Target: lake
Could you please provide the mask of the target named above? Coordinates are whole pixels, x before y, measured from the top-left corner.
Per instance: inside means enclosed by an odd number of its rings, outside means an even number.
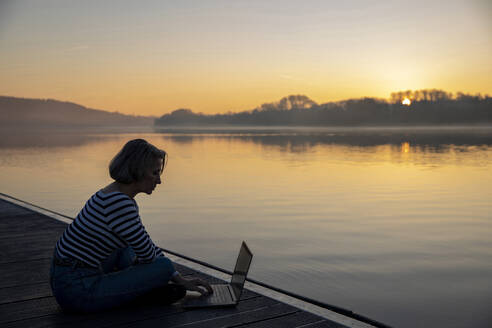
[[[107,171],[108,163],[125,142],[134,138],[143,138],[168,152],[169,160],[160,184],[151,196],[141,194],[136,197],[143,221],[156,244],[227,269],[231,270],[241,241],[245,239],[255,255],[250,273],[252,278],[331,304],[339,306],[397,327],[484,327],[492,324],[492,127],[437,128],[239,128],[108,131],[29,132],[12,129],[0,132],[0,191],[13,196],[74,217],[90,196],[111,181]]]

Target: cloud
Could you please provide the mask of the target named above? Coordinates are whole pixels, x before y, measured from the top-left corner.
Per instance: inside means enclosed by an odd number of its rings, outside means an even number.
[[[301,78],[297,78],[297,77],[286,74],[281,74],[280,73],[279,78],[286,80],[295,81],[295,82],[299,82],[305,85],[313,86],[314,84]]]
[[[298,80],[296,81],[300,80],[295,78],[295,77],[288,75],[282,74],[278,76],[283,79],[293,80]]]
[[[88,49],[90,47],[87,45],[77,45],[73,46],[69,48],[65,49],[65,51],[70,52],[74,52]]]

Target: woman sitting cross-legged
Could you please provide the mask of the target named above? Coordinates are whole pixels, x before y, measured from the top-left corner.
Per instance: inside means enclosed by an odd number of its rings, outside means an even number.
[[[143,192],[150,195],[157,185],[161,183],[160,177],[165,166],[167,155],[165,151],[159,149],[142,139],[136,139],[128,142],[112,160],[109,166],[110,175],[115,181],[92,195],[75,219],[67,228],[56,244],[52,263],[50,280],[53,294],[62,309],[69,311],[88,312],[103,310],[134,302],[159,302],[163,304],[171,304],[185,296],[187,290],[197,291],[203,294],[212,293],[209,283],[197,278],[184,278],[175,269],[173,264],[151,240],[142,223],[134,197],[139,193]]]

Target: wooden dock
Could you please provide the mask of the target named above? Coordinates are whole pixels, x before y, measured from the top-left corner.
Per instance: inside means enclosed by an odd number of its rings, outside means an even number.
[[[101,313],[87,314],[68,314],[61,311],[52,295],[49,283],[49,269],[54,246],[57,240],[66,227],[66,223],[7,201],[0,199],[0,326],[4,328],[17,327],[127,327],[258,327],[295,327],[318,328],[325,327],[336,328],[345,326],[319,316],[249,290],[245,290],[237,307],[229,308],[186,310],[177,304],[168,306],[156,305],[142,305],[138,307],[127,307]],[[199,276],[210,282],[221,281],[214,277],[178,264],[178,271],[187,276]]]

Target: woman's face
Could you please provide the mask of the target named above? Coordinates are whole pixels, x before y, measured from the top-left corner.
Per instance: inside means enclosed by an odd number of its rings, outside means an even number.
[[[150,195],[157,185],[162,183],[160,177],[162,172],[161,171],[163,164],[163,160],[160,158],[155,160],[153,164],[147,169],[144,176],[141,180],[137,182],[137,187],[138,185],[139,192],[144,192]]]

